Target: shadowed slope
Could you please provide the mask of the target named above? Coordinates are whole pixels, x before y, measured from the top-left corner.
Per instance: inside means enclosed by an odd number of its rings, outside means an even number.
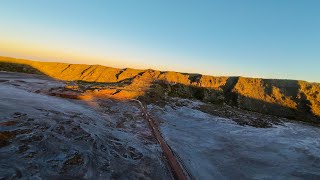
[[[105,96],[111,96],[115,98],[123,98],[127,99],[141,97],[147,100],[154,99],[158,100],[165,99],[166,96],[176,96],[186,98],[193,98],[216,103],[227,103],[241,108],[268,114],[297,119],[300,118],[305,121],[319,122],[320,110],[320,83],[310,83],[305,81],[266,79],[238,77],[217,77],[195,74],[190,74],[175,72],[165,72],[154,70],[139,70],[127,68],[120,69],[98,65],[89,65],[31,61],[4,57],[0,57],[1,66],[0,70],[4,70],[8,71],[8,63],[20,65],[26,65],[56,79],[67,81],[76,81],[100,83],[117,83],[109,86],[95,86],[91,92],[94,95]],[[98,88],[100,91],[93,91]]]

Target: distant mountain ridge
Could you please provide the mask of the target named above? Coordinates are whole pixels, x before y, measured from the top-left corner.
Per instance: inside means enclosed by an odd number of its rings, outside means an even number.
[[[142,70],[133,69],[129,68],[121,69],[97,65],[69,64],[65,63],[45,62],[40,62],[28,60],[5,57],[0,57],[0,70],[44,74],[53,78],[65,81],[77,81],[101,83],[118,83],[125,82],[127,83],[125,87],[116,92],[122,94],[131,91],[137,90],[136,96],[143,96],[147,94],[155,98],[160,98],[167,95],[189,98],[194,98],[215,103],[221,102],[249,110],[283,117],[287,117],[296,119],[299,118],[306,121],[320,122],[320,84],[297,80],[264,79],[258,78],[234,77],[217,77],[205,75],[153,70],[152,69]]]

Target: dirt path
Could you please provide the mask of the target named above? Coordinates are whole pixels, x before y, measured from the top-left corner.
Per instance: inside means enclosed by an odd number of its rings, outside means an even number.
[[[142,110],[142,112],[145,118],[148,122],[150,128],[153,134],[159,143],[165,155],[173,175],[174,175],[174,178],[178,180],[183,180],[192,179],[192,177],[190,173],[184,167],[182,163],[177,160],[178,157],[176,157],[170,147],[165,141],[160,132],[159,129],[157,122],[151,117],[147,110],[140,101],[135,99],[130,99],[133,101],[138,102]]]

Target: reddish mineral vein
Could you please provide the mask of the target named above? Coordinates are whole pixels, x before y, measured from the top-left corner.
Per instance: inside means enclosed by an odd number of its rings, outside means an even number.
[[[191,179],[191,174],[182,166],[182,162],[179,163],[176,157],[168,144],[166,143],[159,130],[158,125],[156,122],[150,115],[146,109],[140,101],[135,99],[132,99],[133,101],[138,102],[141,108],[143,114],[145,118],[148,122],[148,124],[153,134],[159,143],[165,155],[173,175],[175,179],[182,180]]]

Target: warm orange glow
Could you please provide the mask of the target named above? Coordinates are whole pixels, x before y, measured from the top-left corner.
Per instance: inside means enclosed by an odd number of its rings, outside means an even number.
[[[276,105],[288,108],[291,110],[302,110],[309,109],[316,115],[320,115],[320,110],[318,104],[320,97],[318,92],[320,87],[318,83],[308,83],[304,81],[286,80],[278,80],[253,78],[233,77],[235,78],[206,76],[193,74],[186,74],[175,72],[162,72],[155,70],[120,69],[96,65],[95,66],[74,64],[41,62],[0,57],[0,62],[6,62],[25,65],[26,67],[36,69],[53,78],[66,81],[79,81],[79,86],[86,86],[90,82],[97,83],[90,89],[86,89],[85,93],[80,97],[72,95],[59,95],[68,98],[82,99],[94,106],[94,97],[103,97],[112,98],[120,100],[127,99],[131,99],[143,96],[151,90],[157,95],[164,96],[163,87],[159,86],[151,87],[154,82],[164,82],[165,84],[180,85],[170,90],[178,95],[189,94],[190,97],[195,97],[199,90],[201,96],[211,98],[224,98],[229,94],[222,94],[225,87],[231,88],[228,93],[233,93],[237,95],[236,103],[241,103],[249,106],[255,108],[254,103],[262,102],[266,105],[260,107],[263,109]],[[75,90],[80,87],[73,87],[71,83],[70,89]],[[201,88],[197,90],[192,88]]]
[[[41,44],[31,43],[24,43],[19,41],[7,40],[3,39],[0,43],[0,56],[8,56],[20,58],[36,59],[39,60],[55,62],[59,62],[79,64],[100,64],[114,67],[123,68],[127,67],[129,62],[128,60],[112,58],[108,57],[97,56],[92,54],[87,54],[83,52],[69,49],[62,49],[58,48],[53,45],[45,46]]]

